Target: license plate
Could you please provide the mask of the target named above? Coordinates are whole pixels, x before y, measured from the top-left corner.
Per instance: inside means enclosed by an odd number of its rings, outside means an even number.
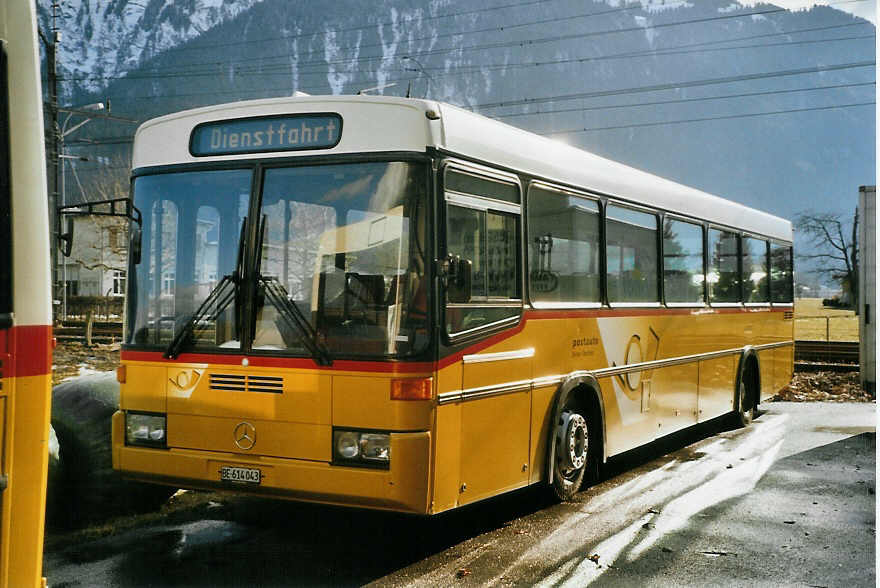
[[[254,468],[250,468],[227,466],[223,466],[220,470],[220,480],[224,481],[249,484],[260,484],[261,480],[261,470]]]

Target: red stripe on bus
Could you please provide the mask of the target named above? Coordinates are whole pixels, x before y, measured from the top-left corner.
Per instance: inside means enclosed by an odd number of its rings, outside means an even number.
[[[563,319],[574,318],[612,318],[679,315],[693,315],[698,316],[718,314],[758,313],[775,312],[791,312],[793,307],[775,307],[762,306],[758,307],[718,307],[714,308],[696,307],[667,308],[662,307],[647,309],[636,309],[622,308],[610,309],[606,308],[584,309],[534,309],[525,311],[526,319],[531,320]]]
[[[120,358],[124,361],[137,361],[150,362],[212,364],[241,366],[244,359],[248,361],[248,367],[262,367],[311,369],[341,371],[359,371],[398,373],[431,372],[434,366],[432,362],[406,362],[339,360],[334,360],[333,366],[321,366],[309,358],[252,356],[202,353],[181,353],[176,360],[170,360],[163,358],[162,352],[138,351],[123,351]]]
[[[5,377],[24,377],[51,374],[52,360],[52,327],[48,325],[29,325],[27,326],[15,326],[9,329],[0,331],[0,351],[5,350],[11,357],[11,368],[8,374],[4,374]]]
[[[124,361],[161,362],[168,363],[193,363],[241,366],[244,359],[248,360],[248,367],[290,368],[335,371],[353,371],[396,374],[404,374],[434,371],[434,362],[411,362],[335,360],[332,366],[320,366],[310,358],[291,358],[200,353],[183,353],[175,360],[166,360],[159,351],[122,351],[120,358]],[[568,309],[526,310],[521,321],[515,326],[487,338],[439,360],[435,368],[442,369],[461,360],[463,356],[480,352],[520,333],[529,320],[543,320],[581,318],[606,318],[675,315],[699,315],[759,312],[778,312],[791,311],[791,307],[737,307],[709,308],[692,308],[620,309],[599,308],[595,309]]]

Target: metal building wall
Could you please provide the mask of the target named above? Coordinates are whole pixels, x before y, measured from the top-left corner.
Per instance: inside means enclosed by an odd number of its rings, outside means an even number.
[[[860,268],[859,291],[859,302],[860,306],[859,321],[860,356],[860,376],[862,387],[874,394],[876,379],[876,339],[877,305],[876,282],[876,209],[875,186],[862,186],[859,192],[859,264]]]

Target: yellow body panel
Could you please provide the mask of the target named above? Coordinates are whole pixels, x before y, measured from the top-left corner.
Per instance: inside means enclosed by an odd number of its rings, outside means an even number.
[[[654,414],[657,421],[657,435],[666,435],[697,423],[699,379],[699,367],[697,363],[692,363],[654,370],[651,383],[651,400],[650,409]]]
[[[2,473],[8,475],[8,486],[2,494],[3,526],[0,536],[0,563],[5,572],[0,575],[0,585],[13,587],[39,585],[42,567],[42,550],[33,547],[42,544],[48,461],[48,427],[50,407],[50,375],[3,378],[0,396],[6,439]]]
[[[433,498],[432,512],[441,512],[458,506],[460,493],[461,465],[460,454],[462,433],[461,424],[462,404],[452,404],[438,407],[435,428],[435,457],[433,483]]]
[[[127,363],[125,367],[126,381],[121,384],[120,408],[124,410],[132,409],[147,412],[163,413],[167,412],[167,399],[166,388],[168,379],[167,374],[168,370],[163,366],[153,366],[134,363]]]
[[[553,425],[551,412],[557,388],[556,386],[544,386],[540,387],[533,387],[531,397],[530,447],[529,460],[530,465],[529,478],[529,483],[537,483],[546,477],[547,463],[548,439]]]
[[[333,376],[332,409],[332,422],[336,426],[365,429],[384,430],[429,430],[432,426],[434,405],[430,400],[416,401],[390,400],[391,386],[391,379],[387,377],[372,376]]]
[[[737,358],[733,356],[699,362],[699,422],[705,422],[734,409],[734,393],[737,362]]]

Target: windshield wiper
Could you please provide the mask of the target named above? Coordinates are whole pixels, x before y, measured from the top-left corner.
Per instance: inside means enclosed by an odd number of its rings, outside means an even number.
[[[236,279],[231,275],[225,275],[183,327],[176,334],[164,352],[163,357],[167,359],[176,359],[185,343],[207,322],[215,322],[219,316],[236,297],[237,293]]]
[[[318,340],[318,334],[296,303],[291,300],[287,291],[281,283],[275,277],[262,275],[262,250],[267,224],[267,215],[263,214],[259,227],[257,247],[258,256],[256,267],[259,285],[261,285],[266,297],[277,310],[286,327],[294,332],[298,331],[301,339],[317,364],[327,366],[332,365],[332,359],[328,349]]]
[[[332,365],[332,359],[329,350],[318,340],[318,334],[301,310],[290,298],[285,288],[276,278],[260,276],[259,281],[269,302],[278,310],[279,316],[289,328],[300,332],[302,341],[318,364],[327,366]]]
[[[237,265],[234,273],[230,275],[225,275],[199,307],[190,317],[186,323],[175,335],[162,356],[167,359],[176,359],[186,342],[191,339],[205,322],[215,322],[220,315],[232,301],[236,301],[235,308],[236,315],[235,326],[240,335],[241,323],[239,315],[242,307],[240,283],[242,283],[244,267],[243,248],[247,218],[245,217],[242,221],[238,246]]]

